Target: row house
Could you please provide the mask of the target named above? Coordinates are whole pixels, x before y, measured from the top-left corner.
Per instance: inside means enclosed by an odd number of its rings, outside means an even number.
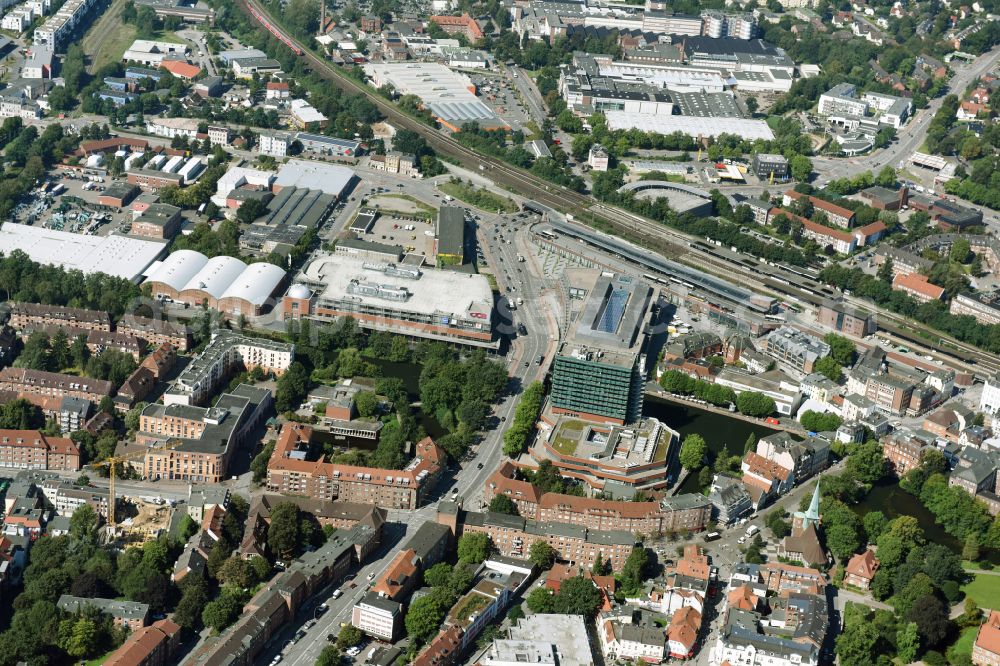
[[[114,387],[109,381],[24,368],[6,367],[0,370],[0,391],[12,391],[20,394],[50,397],[75,397],[98,403],[105,397],[111,397],[114,392]]]
[[[15,302],[11,307],[9,325],[19,331],[26,333],[36,330],[42,330],[54,327],[67,327],[84,331],[95,330],[108,332],[112,330],[110,315],[106,312],[85,309],[25,302]]]

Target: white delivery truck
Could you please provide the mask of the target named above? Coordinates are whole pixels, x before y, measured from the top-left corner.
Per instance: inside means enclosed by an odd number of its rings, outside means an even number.
[[[747,538],[751,538],[760,532],[760,528],[755,525],[751,525],[747,527],[745,534]]]

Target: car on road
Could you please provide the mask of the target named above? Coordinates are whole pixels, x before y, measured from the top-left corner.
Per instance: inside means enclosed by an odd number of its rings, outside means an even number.
[[[525,368],[529,367],[530,363],[530,361],[526,361],[524,362],[524,366]]]
[[[333,592],[332,597],[334,599],[336,599],[343,595],[343,591],[340,589],[338,589]]]
[[[484,466],[482,462],[481,462],[477,464],[477,469],[483,469]]]
[[[282,661],[283,658],[281,654],[276,654],[273,658],[271,662],[271,666],[274,666]]]

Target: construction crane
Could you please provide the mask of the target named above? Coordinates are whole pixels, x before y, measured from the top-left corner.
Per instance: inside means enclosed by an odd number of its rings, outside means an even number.
[[[107,521],[113,530],[116,526],[116,507],[115,484],[117,472],[117,465],[133,460],[143,458],[149,453],[172,450],[181,444],[181,440],[174,440],[166,441],[163,446],[151,447],[117,456],[112,456],[102,461],[90,464],[94,468],[107,467],[109,471],[109,492]]]

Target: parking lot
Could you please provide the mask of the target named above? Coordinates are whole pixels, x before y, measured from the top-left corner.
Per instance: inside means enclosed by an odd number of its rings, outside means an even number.
[[[515,90],[505,78],[494,75],[470,75],[470,79],[476,84],[480,100],[492,109],[515,130],[522,130],[531,118],[521,103]]]
[[[396,213],[388,212],[393,209],[379,208],[380,212],[370,233],[360,236],[365,240],[382,243],[400,245],[408,253],[422,254],[431,259],[434,255],[434,229],[433,218],[422,219],[417,217],[407,215],[403,212]]]

